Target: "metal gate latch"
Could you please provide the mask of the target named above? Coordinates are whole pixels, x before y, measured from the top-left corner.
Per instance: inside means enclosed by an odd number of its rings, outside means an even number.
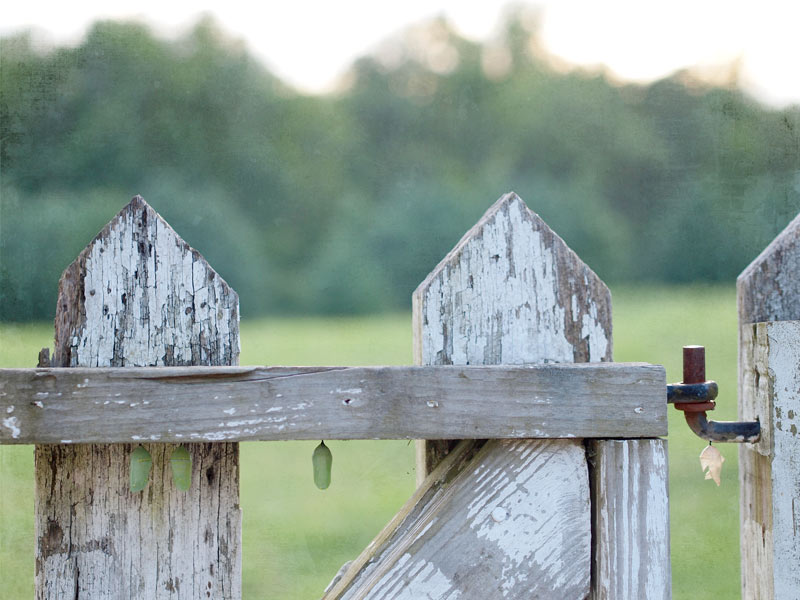
[[[717,442],[754,443],[760,439],[760,424],[758,420],[745,422],[723,421],[707,421],[706,411],[714,410],[716,404],[714,400],[718,394],[718,384],[714,381],[706,380],[705,367],[705,347],[691,345],[683,347],[683,381],[679,383],[667,384],[667,402],[674,404],[675,408],[684,412],[687,423],[694,433],[704,440]]]

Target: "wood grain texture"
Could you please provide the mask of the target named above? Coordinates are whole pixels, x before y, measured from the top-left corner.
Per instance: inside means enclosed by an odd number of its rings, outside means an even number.
[[[447,439],[650,436],[666,433],[665,373],[661,365],[599,363],[579,365],[399,367],[235,367],[0,369],[0,412],[15,426],[0,428],[0,443],[42,443],[228,441],[306,439],[415,439],[434,436]]]
[[[594,545],[593,598],[599,600],[641,598],[660,600],[671,598],[669,510],[667,472],[667,442],[660,439],[639,440],[594,440],[590,442],[592,496],[594,524]]]
[[[238,445],[230,443],[216,444],[185,444],[193,459],[191,490],[179,493],[173,485],[167,460],[174,446],[165,444],[144,444],[154,459],[149,484],[141,494],[129,491],[128,474],[131,445],[40,445],[36,447],[36,598],[239,598],[241,594],[241,517],[238,505]],[[54,365],[74,367],[235,364],[238,359],[238,298],[222,279],[139,196],[123,209],[67,269],[59,285]]]
[[[422,365],[450,365],[549,363],[603,361],[612,360],[611,299],[609,290],[591,269],[513,192],[499,199],[418,287],[412,298],[414,363]],[[420,482],[451,447],[453,443],[430,441],[418,443],[417,475]]]
[[[588,549],[591,543],[589,513],[589,491],[582,443],[574,440],[491,440],[468,462],[445,470],[447,483],[400,512],[410,514],[383,543],[379,553],[371,555],[345,592],[339,595],[335,589],[327,598],[357,599],[482,598],[584,598],[588,587]]]
[[[800,581],[800,440],[797,434],[800,394],[800,336],[797,323],[800,319],[800,214],[737,278],[737,300],[739,316],[739,417],[743,420],[759,419],[761,423],[761,440],[755,444],[742,444],[739,449],[741,570],[742,574],[742,597],[746,600],[775,600],[796,599]]]
[[[777,321],[745,325],[740,339],[740,373],[741,377],[740,418],[747,420],[760,418],[762,427],[762,436],[759,443],[740,447],[740,508],[743,599],[783,600],[796,599],[800,584],[800,321]]]

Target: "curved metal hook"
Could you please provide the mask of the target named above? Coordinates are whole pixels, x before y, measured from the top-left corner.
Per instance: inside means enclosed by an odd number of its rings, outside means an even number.
[[[704,440],[716,442],[753,443],[760,439],[760,424],[758,420],[745,422],[707,420],[706,411],[714,409],[718,390],[717,382],[705,380],[705,350],[703,346],[683,346],[683,368],[684,382],[668,385],[668,401],[684,412],[686,422],[694,433]]]

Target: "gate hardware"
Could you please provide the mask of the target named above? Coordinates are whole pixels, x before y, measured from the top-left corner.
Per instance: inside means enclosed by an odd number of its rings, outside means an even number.
[[[714,442],[754,443],[760,439],[760,424],[759,420],[746,422],[720,421],[707,421],[706,411],[715,409],[715,400],[718,393],[718,386],[716,382],[705,379],[705,348],[701,346],[683,346],[683,382],[667,385],[667,401],[683,412],[687,423],[694,433],[703,439]]]

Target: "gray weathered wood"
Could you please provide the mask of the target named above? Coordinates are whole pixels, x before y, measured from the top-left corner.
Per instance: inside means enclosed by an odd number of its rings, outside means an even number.
[[[241,594],[241,531],[238,492],[238,444],[195,443],[186,445],[192,457],[192,489],[180,493],[172,483],[168,459],[174,446],[163,444],[144,444],[154,458],[150,481],[144,492],[130,493],[128,477],[131,444],[95,445],[40,445],[36,447],[36,598],[239,598]],[[238,298],[222,279],[138,196],[113,219],[66,270],[59,285],[54,365],[75,367],[236,364],[238,357]],[[143,426],[141,436],[146,440],[150,432]],[[75,435],[82,425],[73,423]]]
[[[800,213],[773,241],[737,278],[737,304],[740,324],[774,321],[793,320],[800,320],[800,251]]]
[[[740,348],[741,374],[740,417],[744,420],[760,419],[762,435],[758,443],[741,447],[739,467],[742,575],[743,599],[785,600],[796,598],[800,585],[800,321],[777,321],[749,325],[741,329]]]
[[[591,536],[589,514],[589,491],[584,449],[579,440],[493,440],[485,444],[471,461],[458,463],[440,474],[435,471],[430,479],[447,481],[432,493],[427,490],[423,502],[409,503],[399,514],[408,516],[398,523],[395,531],[385,537],[379,555],[368,554],[355,560],[354,567],[364,566],[343,594],[337,587],[325,598],[359,599],[476,598],[584,598],[588,589]]]
[[[556,362],[610,361],[612,356],[611,297],[607,287],[553,231],[513,192],[499,199],[417,288],[412,297],[414,363],[429,365],[514,364]],[[420,482],[447,452],[453,443],[428,440],[418,443],[417,475]]]
[[[438,367],[220,367],[48,369],[0,369],[0,412],[14,426],[0,428],[0,443],[40,443],[230,441],[305,439],[414,439],[433,436],[450,439],[571,437],[650,436],[667,433],[664,368],[655,365],[610,363],[577,365]]]
[[[487,443],[461,472],[444,475],[449,481],[435,498],[421,498],[391,532],[384,531],[343,577],[327,598],[527,598],[585,599],[590,592],[591,566],[591,524],[588,467],[581,440],[494,440]],[[416,363],[441,365],[510,364],[611,359],[610,295],[605,285],[512,193],[499,200],[414,293],[414,342]],[[422,450],[417,469],[439,478],[449,458],[447,445]],[[423,480],[423,488],[430,486],[430,479]]]
[[[758,443],[740,445],[739,455],[742,597],[746,600],[780,600],[797,599],[800,588],[800,432],[800,284],[800,214],[742,273],[736,282],[739,317],[739,417],[743,420],[760,419],[762,436]]]
[[[592,469],[591,476],[595,538],[593,584],[593,597],[597,599],[621,599],[644,598],[651,600],[671,598],[669,527],[669,512],[667,470],[668,461],[666,441],[660,439],[626,440],[593,440],[590,445]]]

